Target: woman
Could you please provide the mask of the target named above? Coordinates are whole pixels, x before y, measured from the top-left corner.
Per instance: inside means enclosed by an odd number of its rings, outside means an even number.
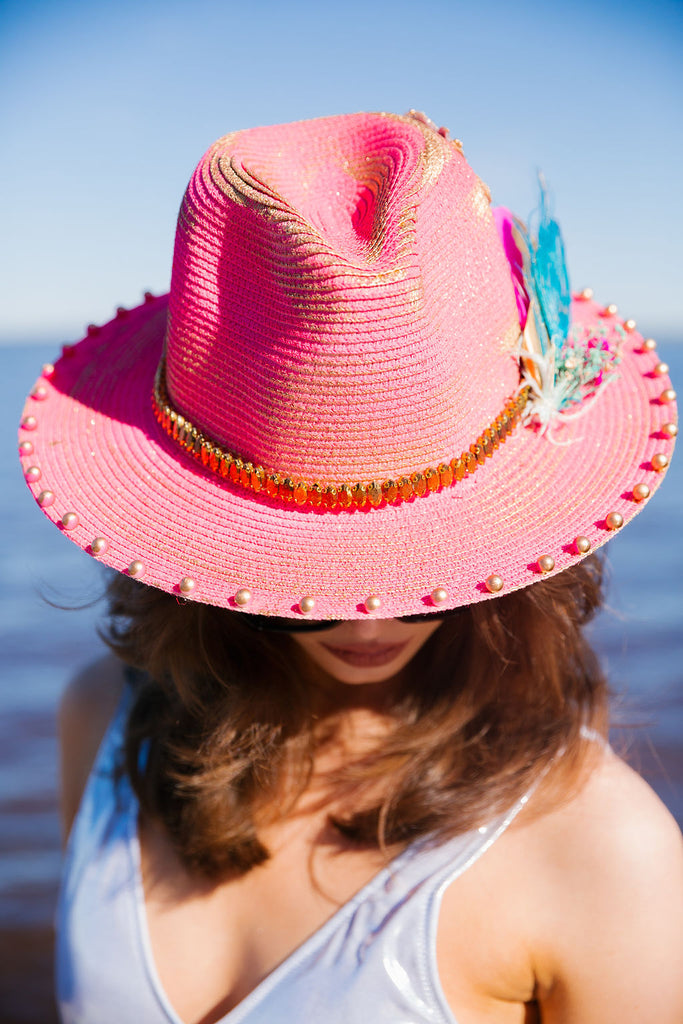
[[[445,130],[413,112],[405,117],[361,114],[241,132],[218,141],[199,163],[180,210],[170,295],[118,315],[43,371],[21,425],[26,477],[44,511],[89,553],[119,571],[109,586],[111,657],[72,683],[62,705],[63,803],[69,841],[59,913],[58,993],[64,1021],[227,1022],[333,1021],[594,1022],[679,1021],[683,1003],[680,976],[681,853],[679,832],[655,796],[605,745],[607,687],[581,629],[600,602],[600,566],[592,552],[641,508],[666,471],[675,435],[674,393],[650,343],[584,292],[571,306],[559,232],[543,200],[535,232],[490,205],[490,196]]]

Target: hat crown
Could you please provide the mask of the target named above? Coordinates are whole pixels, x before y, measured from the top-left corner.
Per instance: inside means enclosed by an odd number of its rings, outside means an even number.
[[[516,360],[511,357],[520,329],[509,268],[491,214],[488,192],[454,144],[417,118],[378,114],[357,114],[239,132],[222,138],[207,151],[187,188],[178,219],[166,343],[168,392],[175,406],[209,437],[244,458],[274,470],[327,482],[391,477],[434,464],[465,449],[498,414],[519,380]]]

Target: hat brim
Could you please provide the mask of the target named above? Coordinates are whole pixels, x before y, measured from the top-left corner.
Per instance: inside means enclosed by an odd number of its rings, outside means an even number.
[[[660,429],[675,418],[675,405],[659,400],[670,381],[653,371],[659,360],[634,331],[626,335],[616,376],[575,420],[544,436],[534,427],[519,426],[476,474],[440,491],[396,506],[334,511],[287,505],[243,490],[211,473],[167,436],[156,421],[151,402],[153,381],[163,345],[168,300],[162,296],[120,316],[63,354],[51,376],[41,378],[23,413],[35,419],[33,429],[22,428],[19,436],[34,448],[23,456],[23,467],[35,498],[49,490],[55,497],[42,511],[91,556],[93,538],[104,538],[96,557],[124,574],[135,561],[139,580],[179,596],[181,579],[193,580],[192,599],[223,607],[235,607],[235,593],[246,588],[252,594],[246,611],[290,617],[298,614],[302,597],[314,597],[313,618],[357,619],[366,615],[365,598],[379,596],[378,617],[391,617],[436,610],[431,595],[436,587],[447,591],[441,610],[491,597],[485,581],[493,574],[501,577],[503,594],[540,580],[539,557],[552,556],[556,573],[581,559],[573,540],[581,534],[597,549],[612,535],[606,517],[616,511],[626,524],[648,501],[634,498],[633,486],[644,483],[653,494],[665,473],[652,467],[656,452],[671,457],[674,441]],[[572,310],[575,323],[598,324],[601,310],[593,301],[578,301]],[[75,513],[66,530],[61,521],[66,513]]]

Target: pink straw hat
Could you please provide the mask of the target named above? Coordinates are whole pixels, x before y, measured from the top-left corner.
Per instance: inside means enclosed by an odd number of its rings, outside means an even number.
[[[634,516],[662,480],[675,438],[675,396],[652,343],[584,292],[569,305],[556,226],[543,207],[537,239],[505,212],[492,213],[489,192],[444,130],[411,111],[411,115],[359,114],[243,131],[222,138],[205,153],[187,189],[178,220],[171,290],[95,329],[43,372],[26,404],[19,435],[25,478],[46,515],[91,556],[154,587],[191,599],[268,615],[328,618],[391,617],[454,607],[523,587],[578,561]]]

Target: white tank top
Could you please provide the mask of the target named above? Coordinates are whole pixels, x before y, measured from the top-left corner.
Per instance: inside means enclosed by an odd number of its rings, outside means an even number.
[[[528,799],[526,795],[506,814],[486,826],[437,845],[424,837],[410,845],[265,978],[244,1000],[222,1018],[220,1024],[368,1024],[457,1024],[443,994],[437,971],[436,932],[443,891],[504,832]],[[115,770],[120,764],[126,717],[131,695],[128,688],[102,742],[68,843],[57,915],[57,998],[64,1024],[183,1024],[167,999],[155,969],[146,922],[137,828],[138,804],[127,777]]]

